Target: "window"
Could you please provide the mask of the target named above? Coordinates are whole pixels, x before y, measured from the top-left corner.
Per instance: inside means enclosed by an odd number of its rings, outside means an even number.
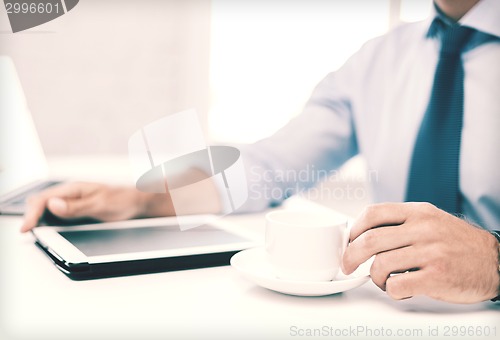
[[[208,128],[211,139],[216,142],[252,142],[271,134],[287,122],[290,118],[299,113],[314,87],[326,74],[339,68],[366,40],[385,33],[391,24],[397,24],[401,21],[412,21],[421,19],[428,14],[430,0],[402,0],[352,1],[333,0],[291,1],[242,1],[212,0],[210,81],[211,95],[211,107],[208,117]],[[393,21],[395,12],[399,20]]]

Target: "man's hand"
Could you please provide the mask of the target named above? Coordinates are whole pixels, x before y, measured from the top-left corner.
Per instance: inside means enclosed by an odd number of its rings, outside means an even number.
[[[166,216],[175,214],[168,195],[144,193],[138,191],[134,188],[109,186],[104,184],[75,182],[60,185],[50,188],[35,196],[28,199],[24,222],[21,231],[26,232],[36,227],[46,208],[55,215],[64,219],[71,219],[88,217],[103,221],[114,221],[140,217]]]
[[[363,262],[376,255],[370,271],[373,282],[395,299],[403,299],[418,295],[425,295],[440,300],[457,303],[473,303],[488,300],[498,295],[499,280],[498,267],[498,246],[496,238],[488,232],[474,226],[427,203],[388,203],[369,206],[356,221],[351,231],[350,238],[351,242],[344,255],[343,264],[345,274],[350,274]]]

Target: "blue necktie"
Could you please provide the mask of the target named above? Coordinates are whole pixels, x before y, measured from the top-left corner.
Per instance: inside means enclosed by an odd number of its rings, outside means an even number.
[[[462,49],[472,35],[473,29],[456,25],[445,28],[441,35],[441,46],[438,64],[435,73],[433,86],[430,101],[424,116],[416,141],[412,158],[406,196],[406,201],[429,202],[450,213],[460,213],[461,199],[459,188],[459,161],[463,114],[464,82],[464,73],[461,55]]]

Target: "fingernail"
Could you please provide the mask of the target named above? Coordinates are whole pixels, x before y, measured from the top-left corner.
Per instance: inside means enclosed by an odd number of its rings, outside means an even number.
[[[57,198],[51,198],[48,202],[48,206],[51,211],[57,214],[63,214],[66,212],[67,208],[67,203],[63,199]]]

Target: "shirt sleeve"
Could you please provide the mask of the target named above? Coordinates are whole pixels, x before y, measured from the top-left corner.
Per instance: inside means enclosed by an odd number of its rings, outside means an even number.
[[[248,212],[261,210],[267,207],[279,204],[289,196],[313,186],[320,179],[328,176],[329,172],[338,168],[347,160],[358,153],[358,149],[353,121],[353,111],[355,107],[352,94],[358,86],[359,70],[356,66],[357,58],[355,54],[341,69],[328,75],[318,84],[304,108],[303,112],[270,137],[259,141],[253,144],[239,146],[245,166],[248,185],[248,199],[238,212]]]

